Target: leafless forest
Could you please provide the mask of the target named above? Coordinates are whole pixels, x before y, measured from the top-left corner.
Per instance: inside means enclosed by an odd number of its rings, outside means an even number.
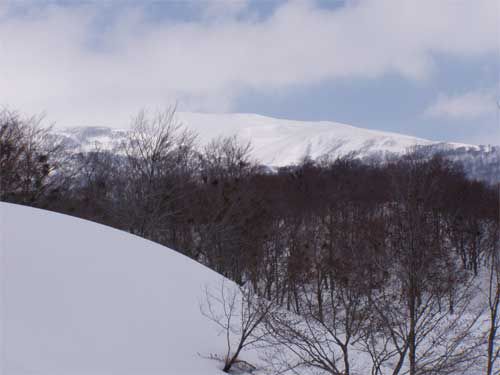
[[[250,147],[234,138],[217,139],[200,150],[196,144],[196,136],[176,123],[173,110],[153,116],[138,114],[128,139],[118,150],[69,153],[52,138],[49,130],[39,125],[40,119],[23,117],[16,113],[4,111],[0,116],[0,199],[68,214],[118,228],[170,247],[213,269],[252,292],[247,301],[248,338],[255,345],[269,345],[276,373],[310,367],[332,374],[350,374],[352,347],[364,354],[372,364],[367,374],[407,374],[467,374],[477,368],[488,375],[499,374],[500,349],[498,331],[500,321],[499,198],[497,187],[467,178],[459,163],[414,150],[401,157],[383,161],[360,161],[352,157],[333,160],[305,160],[299,165],[270,172],[249,158]]]

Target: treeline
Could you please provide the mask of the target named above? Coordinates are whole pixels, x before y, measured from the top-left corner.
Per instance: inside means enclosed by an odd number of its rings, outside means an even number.
[[[480,145],[477,149],[464,147],[454,148],[449,148],[442,144],[434,145],[420,146],[422,152],[430,154],[438,154],[446,159],[458,162],[463,168],[468,178],[487,182],[493,186],[500,182],[500,146],[488,146]]]
[[[137,116],[128,139],[119,149],[66,154],[63,145],[54,144],[49,130],[36,125],[36,119],[26,119],[5,111],[0,117],[0,200],[31,205],[88,219],[130,232],[180,251],[242,285],[251,285],[258,295],[298,315],[274,315],[267,320],[275,346],[296,354],[283,356],[288,367],[308,366],[333,374],[349,374],[352,363],[350,350],[355,346],[369,358],[373,374],[385,374],[384,368],[391,367],[391,374],[447,374],[460,373],[479,363],[487,363],[488,375],[493,374],[497,348],[499,271],[498,260],[499,229],[498,194],[491,186],[467,179],[460,166],[436,155],[430,156],[416,150],[395,160],[371,163],[347,157],[335,160],[310,161],[306,159],[299,165],[270,172],[250,159],[250,147],[233,138],[221,138],[200,149],[196,144],[196,136],[176,122],[174,110],[152,116],[142,113]],[[482,300],[490,318],[487,332],[473,343],[479,318],[470,308],[477,292],[472,286],[483,271],[490,275],[488,296]]]

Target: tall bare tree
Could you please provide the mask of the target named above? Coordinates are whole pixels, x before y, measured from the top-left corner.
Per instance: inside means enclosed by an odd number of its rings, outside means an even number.
[[[24,117],[14,111],[2,110],[0,114],[0,199],[25,204],[35,204],[45,195],[49,193],[51,189],[55,189],[58,180],[55,172],[60,167],[58,159],[62,150],[62,145],[51,136],[51,127],[43,125],[43,116]]]
[[[141,236],[169,245],[174,236],[172,232],[174,228],[173,222],[176,217],[182,213],[179,203],[187,194],[190,180],[193,176],[194,149],[195,135],[183,127],[176,117],[174,106],[150,116],[145,110],[140,112],[133,121],[131,132],[122,147],[122,152],[126,156],[121,168],[121,178],[118,182],[118,191],[120,195],[118,199],[119,213],[124,223],[128,223],[128,230]]]
[[[489,322],[487,344],[487,366],[486,375],[496,375],[500,374],[500,366],[498,363],[500,360],[500,340],[499,336],[500,324],[500,255],[499,222],[492,226],[492,249],[488,260],[489,262],[487,290],[487,299]]]

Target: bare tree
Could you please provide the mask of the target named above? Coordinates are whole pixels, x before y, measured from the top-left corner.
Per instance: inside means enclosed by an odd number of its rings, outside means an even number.
[[[274,351],[268,361],[278,365],[280,373],[290,372],[299,374],[306,368],[313,368],[332,375],[348,375],[352,373],[351,364],[351,351],[360,339],[369,314],[367,300],[364,288],[353,280],[335,280],[330,284],[326,280],[319,285],[315,284],[304,284],[301,289],[301,310],[299,315],[286,310],[276,311],[268,316],[266,327],[269,332],[267,342]],[[317,297],[318,292],[322,294],[321,298]]]
[[[227,138],[218,138],[206,146],[199,157],[200,161],[200,182],[198,193],[194,198],[197,208],[195,214],[196,230],[200,238],[198,245],[201,259],[218,272],[240,284],[246,281],[245,268],[245,257],[253,253],[252,249],[258,235],[252,225],[256,220],[255,216],[258,209],[258,196],[252,193],[251,180],[255,173],[256,167],[250,156],[250,144],[241,144],[235,136]],[[251,230],[253,236],[249,235]]]
[[[488,300],[489,324],[487,344],[487,375],[496,375],[500,374],[500,368],[495,369],[496,362],[500,360],[500,346],[498,334],[500,327],[500,256],[498,247],[499,241],[498,223],[493,226],[493,242],[491,254],[489,258],[488,281],[488,285],[487,296]]]
[[[223,178],[239,179],[247,177],[255,172],[256,168],[255,161],[252,161],[251,154],[252,147],[250,142],[243,143],[234,135],[229,137],[218,137],[204,147],[202,154],[202,164],[203,178],[212,181]]]
[[[471,275],[460,267],[449,244],[440,207],[442,198],[446,193],[442,179],[447,173],[448,165],[438,158],[429,159],[418,155],[410,155],[394,165],[392,185],[395,199],[388,208],[390,263],[379,265],[391,275],[390,282],[386,285],[383,293],[374,292],[371,297],[378,325],[382,325],[389,336],[397,360],[393,375],[407,370],[410,375],[433,373],[443,374],[464,372],[476,361],[479,344],[474,335],[482,311],[470,311],[470,307],[475,285]]]
[[[119,213],[124,223],[128,223],[128,230],[144,237],[166,244],[170,245],[171,233],[173,226],[169,224],[174,217],[183,213],[178,204],[187,193],[189,180],[193,175],[194,147],[195,135],[185,129],[175,116],[175,107],[171,107],[150,117],[145,111],[141,111],[134,120],[130,134],[122,147],[122,151],[125,156],[125,161],[122,166],[121,179],[118,183],[119,201]]]
[[[0,199],[25,204],[34,204],[52,189],[54,189],[58,181],[56,171],[60,166],[58,158],[63,146],[51,136],[51,126],[43,126],[43,116],[23,117],[17,112],[2,110],[0,114]]]
[[[240,358],[241,353],[248,347],[260,343],[267,333],[262,328],[265,317],[272,311],[273,305],[272,303],[256,295],[253,288],[249,286],[239,286],[223,278],[217,290],[215,290],[206,285],[204,294],[204,299],[200,304],[200,310],[202,314],[217,325],[225,336],[227,349],[223,359],[224,364],[223,371],[228,373],[234,365],[244,362]]]
[[[453,294],[454,311],[450,313],[449,306],[446,302],[427,292],[422,295],[415,312],[416,316],[416,325],[412,328],[411,322],[408,318],[408,306],[402,297],[397,286],[392,283],[379,292],[371,293],[370,306],[372,313],[365,335],[360,342],[362,350],[370,355],[373,375],[392,374],[416,374],[468,374],[471,369],[478,365],[484,340],[481,334],[481,319],[484,309],[480,306],[476,309],[472,309],[474,297],[478,292],[476,280],[469,280]],[[415,354],[413,366],[409,359],[410,340],[414,340]]]
[[[94,149],[88,152],[82,152],[74,155],[71,165],[75,171],[72,177],[72,185],[71,192],[74,196],[70,199],[79,202],[78,207],[79,215],[85,218],[89,218],[98,222],[110,224],[121,229],[125,229],[122,223],[116,221],[114,216],[115,212],[113,208],[116,204],[116,190],[119,184],[118,176],[120,161],[120,157],[116,155],[112,152],[95,147]]]

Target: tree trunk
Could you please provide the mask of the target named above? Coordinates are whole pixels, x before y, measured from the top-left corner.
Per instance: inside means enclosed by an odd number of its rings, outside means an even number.
[[[243,339],[239,344],[233,356],[228,360],[226,360],[225,365],[223,369],[223,372],[227,373],[229,372],[231,368],[237,360],[238,357],[243,347]]]
[[[497,330],[498,310],[500,302],[500,286],[497,285],[496,292],[492,302],[490,314],[490,327],[488,339],[487,358],[487,370],[486,375],[493,375],[493,367],[495,360],[495,351],[494,353],[495,345],[495,341]]]
[[[410,370],[409,375],[416,375],[417,368],[416,367],[416,297],[415,288],[412,284],[410,288],[409,299],[409,308],[410,328],[408,338],[409,357],[410,365]]]

